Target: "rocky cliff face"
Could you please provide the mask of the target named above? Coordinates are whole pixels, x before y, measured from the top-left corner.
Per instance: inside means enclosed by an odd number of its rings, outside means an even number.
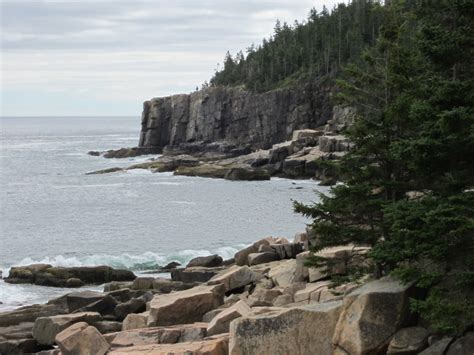
[[[282,89],[260,94],[256,94],[236,88],[227,88],[223,87],[209,88],[189,94],[177,95],[153,99],[145,102],[142,117],[142,126],[139,147],[144,148],[161,148],[165,146],[176,146],[184,143],[225,141],[232,144],[241,145],[248,145],[254,148],[267,148],[273,144],[287,140],[295,129],[314,128],[325,124],[331,115],[332,109],[329,101],[330,87],[315,83],[311,83],[296,89]]]

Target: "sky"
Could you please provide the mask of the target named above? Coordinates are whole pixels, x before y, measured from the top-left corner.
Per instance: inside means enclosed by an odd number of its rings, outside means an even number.
[[[108,0],[56,1],[46,0],[26,1],[22,0],[8,1],[0,0],[1,30],[0,115],[5,116],[140,116],[143,101],[155,97],[191,92],[211,77],[228,50],[234,54],[249,47],[253,43],[258,44],[271,34],[277,19],[291,23],[304,20],[312,7],[321,10],[324,4],[331,9],[338,0],[193,0]]]

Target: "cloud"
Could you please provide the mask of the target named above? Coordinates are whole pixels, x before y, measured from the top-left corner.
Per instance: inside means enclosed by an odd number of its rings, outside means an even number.
[[[211,77],[218,63],[222,61],[227,50],[234,53],[262,40],[271,34],[277,18],[292,23],[294,19],[303,20],[313,5],[321,9],[323,2],[330,6],[337,1],[332,1],[252,0],[229,1],[217,0],[204,0],[199,2],[188,0],[82,1],[16,1],[1,1],[1,30],[0,37],[2,53],[1,76],[2,102],[2,115],[12,115],[18,111],[17,102],[32,100],[35,92],[46,100],[41,106],[41,113],[36,107],[24,108],[23,114],[63,114],[55,104],[55,95],[64,99],[71,96],[71,107],[78,110],[74,114],[84,114],[81,106],[88,97],[95,106],[95,110],[89,107],[86,113],[95,112],[99,114],[131,114],[142,101],[151,97],[190,91]],[[120,112],[112,106],[100,105],[101,100],[121,102]],[[73,101],[76,94],[84,98],[79,105]]]

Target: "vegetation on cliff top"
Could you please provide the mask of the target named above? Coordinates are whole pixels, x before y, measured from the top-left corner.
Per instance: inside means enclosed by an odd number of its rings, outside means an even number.
[[[209,84],[216,86],[244,86],[249,90],[260,92],[294,84],[300,80],[306,80],[311,77],[334,74],[346,63],[358,60],[363,50],[373,45],[378,34],[382,19],[382,8],[378,1],[372,0],[355,0],[348,4],[338,4],[330,13],[325,7],[319,14],[315,9],[311,10],[307,20],[301,23],[296,22],[292,25],[277,22],[274,29],[274,34],[268,39],[264,39],[262,44],[257,46],[253,45],[247,49],[246,56],[241,51],[233,57],[230,53],[226,55],[222,69],[218,69]]]
[[[347,134],[354,144],[354,148],[339,162],[331,166],[345,182],[332,188],[331,195],[322,197],[321,202],[311,205],[295,204],[296,211],[312,218],[319,239],[316,249],[348,243],[372,246],[371,256],[375,264],[373,272],[378,276],[392,273],[406,281],[416,281],[418,285],[428,291],[426,300],[413,301],[412,306],[432,327],[446,333],[461,332],[474,324],[474,218],[474,119],[473,44],[474,2],[459,0],[443,0],[430,2],[392,0],[379,9],[382,21],[375,44],[365,50],[360,63],[346,66],[339,84],[341,91],[339,98],[342,102],[358,107],[358,118]],[[319,265],[325,260],[313,259],[313,264]],[[354,270],[355,276],[365,270]]]

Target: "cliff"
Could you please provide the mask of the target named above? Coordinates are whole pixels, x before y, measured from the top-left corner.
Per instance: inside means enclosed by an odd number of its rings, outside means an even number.
[[[177,146],[184,143],[199,142],[204,142],[208,143],[222,141],[240,146],[247,145],[254,149],[267,148],[276,143],[282,142],[290,138],[294,130],[301,129],[314,128],[324,125],[332,115],[332,108],[329,102],[330,92],[330,87],[319,83],[309,83],[298,88],[290,89],[282,89],[260,94],[256,94],[236,88],[222,87],[211,87],[189,94],[175,95],[167,97],[157,98],[145,102],[142,117],[142,125],[139,148],[162,148],[166,146]]]

